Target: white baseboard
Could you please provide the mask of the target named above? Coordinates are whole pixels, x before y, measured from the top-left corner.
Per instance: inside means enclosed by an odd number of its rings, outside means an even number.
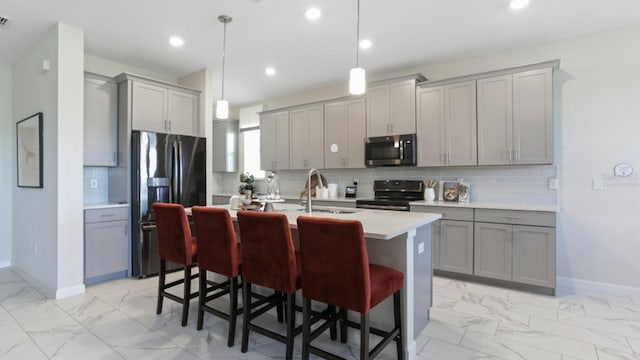
[[[55,299],[59,299],[70,296],[80,294],[85,292],[85,285],[83,284],[78,285],[62,289],[55,289],[45,285],[40,282],[32,277],[19,267],[17,266],[12,266],[11,269],[15,271],[22,278],[37,290],[43,294],[46,298]]]
[[[9,262],[0,262],[0,268],[6,268],[11,266],[11,263]]]
[[[557,288],[560,288],[565,291],[576,294],[592,291],[603,291],[618,294],[636,294],[640,295],[640,288],[633,287],[613,284],[609,283],[598,282],[580,279],[564,277],[556,277]]]

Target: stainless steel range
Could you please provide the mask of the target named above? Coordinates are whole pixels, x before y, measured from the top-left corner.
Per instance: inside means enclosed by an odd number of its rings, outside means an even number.
[[[376,180],[374,183],[374,199],[364,200],[356,200],[356,207],[359,208],[404,211],[410,211],[410,202],[415,201],[424,200],[424,182],[417,180]]]

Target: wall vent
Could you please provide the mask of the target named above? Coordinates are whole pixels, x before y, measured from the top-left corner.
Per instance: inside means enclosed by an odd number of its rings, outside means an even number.
[[[11,19],[8,18],[0,15],[0,27],[5,27],[7,26]]]

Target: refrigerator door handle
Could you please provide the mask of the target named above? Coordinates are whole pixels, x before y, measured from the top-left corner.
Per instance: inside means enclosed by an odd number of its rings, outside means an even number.
[[[184,173],[183,164],[183,150],[182,141],[177,141],[177,147],[178,151],[177,152],[178,158],[177,165],[178,163],[177,169],[178,167],[178,186],[176,191],[178,195],[178,199],[177,203],[183,203],[183,177]]]
[[[172,192],[171,190],[172,197],[171,202],[176,203],[180,203],[179,191],[179,176],[178,178],[180,165],[179,163],[180,161],[178,150],[177,142],[174,141],[171,146],[172,146],[171,153],[171,180]]]

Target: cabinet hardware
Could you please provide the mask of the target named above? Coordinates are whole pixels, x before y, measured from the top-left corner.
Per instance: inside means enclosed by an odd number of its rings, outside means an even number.
[[[509,160],[512,161],[513,161],[513,149],[511,148],[510,147],[508,151],[509,153]]]
[[[113,213],[109,214],[102,214],[101,217],[106,218],[114,217],[116,215]]]

